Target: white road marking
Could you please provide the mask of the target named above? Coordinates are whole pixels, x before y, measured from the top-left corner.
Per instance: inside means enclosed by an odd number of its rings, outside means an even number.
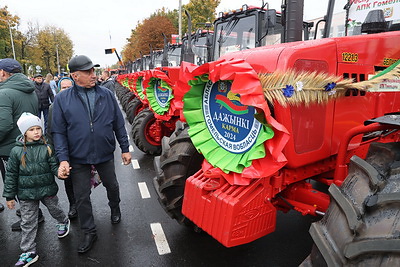
[[[149,198],[151,197],[146,183],[144,182],[139,182],[138,184],[139,188],[142,198],[142,199]]]
[[[139,160],[133,159],[131,160],[132,166],[134,169],[140,169],[140,167],[138,161]]]
[[[134,149],[132,145],[129,146],[129,151],[132,152],[134,151]]]
[[[160,223],[151,223],[150,225],[157,248],[159,255],[162,255],[171,253],[171,251],[169,246],[165,235],[161,225]]]

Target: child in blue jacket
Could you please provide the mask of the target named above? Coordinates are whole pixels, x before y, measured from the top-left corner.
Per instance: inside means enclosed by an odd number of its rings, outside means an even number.
[[[19,198],[21,214],[21,225],[22,233],[20,247],[23,252],[15,266],[28,266],[37,261],[39,257],[36,251],[36,244],[35,242],[38,225],[39,203],[42,202],[48,209],[52,217],[58,221],[58,237],[62,238],[68,235],[70,224],[69,219],[60,207],[57,195],[58,189],[54,176],[58,174],[58,164],[53,151],[52,146],[48,144],[42,134],[42,124],[40,119],[36,116],[30,113],[24,112],[17,122],[17,124],[22,134],[17,138],[16,145],[11,151],[6,172],[3,196],[7,199],[7,206],[10,210],[15,208],[15,198]]]

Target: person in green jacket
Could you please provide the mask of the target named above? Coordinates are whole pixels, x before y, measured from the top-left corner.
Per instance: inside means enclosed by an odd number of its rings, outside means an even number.
[[[39,203],[41,202],[47,207],[50,214],[58,223],[58,237],[62,238],[68,235],[69,231],[70,223],[69,219],[61,208],[57,197],[58,187],[54,176],[58,175],[58,162],[55,156],[53,147],[47,143],[46,139],[42,136],[42,121],[36,116],[27,112],[22,114],[17,123],[18,127],[23,134],[17,138],[15,147],[11,151],[7,166],[3,196],[7,201],[7,206],[10,210],[15,208],[15,197],[17,196],[19,200],[21,209],[21,227],[22,231],[20,247],[23,252],[15,266],[27,266],[38,260],[39,257],[36,251],[36,245],[35,240],[38,227]]]
[[[5,168],[11,150],[15,144],[15,140],[20,133],[16,123],[23,112],[29,112],[33,114],[38,114],[38,100],[35,91],[35,84],[27,78],[22,72],[22,68],[19,62],[10,58],[0,59],[0,171],[4,182]],[[0,204],[0,211],[5,208]],[[17,222],[15,226],[19,226],[19,222]],[[43,221],[43,216],[41,216],[41,220]]]

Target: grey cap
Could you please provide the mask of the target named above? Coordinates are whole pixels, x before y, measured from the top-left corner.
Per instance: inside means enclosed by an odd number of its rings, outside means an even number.
[[[18,73],[22,72],[22,68],[19,62],[11,58],[3,58],[5,59],[0,59],[0,69],[1,69],[9,73]]]
[[[79,55],[74,57],[69,61],[68,66],[68,67],[71,73],[78,71],[89,70],[94,67],[98,67],[101,65],[97,64],[93,64],[89,57],[88,57],[84,55]]]

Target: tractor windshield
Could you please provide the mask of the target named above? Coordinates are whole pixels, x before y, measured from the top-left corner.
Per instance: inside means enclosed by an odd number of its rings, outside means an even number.
[[[216,43],[214,47],[214,59],[217,59],[226,53],[248,49],[255,48],[256,40],[256,15],[240,18],[233,17],[226,21],[217,24],[214,30],[215,37]]]
[[[143,62],[143,69],[145,70],[149,70],[150,59],[150,55],[146,55],[142,58],[144,59]]]
[[[161,66],[163,55],[162,51],[156,51],[154,54],[154,67],[161,67]]]
[[[261,46],[277,44],[281,43],[283,31],[283,28],[277,15],[275,22],[268,25],[264,22],[260,24],[260,16],[266,16],[265,12],[254,12],[250,15],[234,16],[226,20],[216,24],[214,29],[215,41],[213,59],[215,60],[227,53],[249,49]]]
[[[200,36],[197,40],[195,39],[192,40],[192,48],[195,55],[195,64],[200,65],[201,65],[207,62],[207,44],[206,46],[207,40],[207,36]]]
[[[171,46],[169,50],[168,55],[169,66],[179,66],[180,64],[181,50],[181,46],[179,46],[173,45],[175,46]]]

